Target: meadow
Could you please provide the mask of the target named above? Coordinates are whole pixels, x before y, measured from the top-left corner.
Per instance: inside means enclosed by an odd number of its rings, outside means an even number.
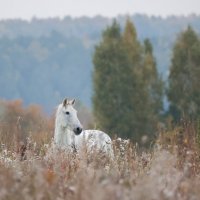
[[[34,105],[24,108],[21,101],[17,101],[7,102],[1,101],[0,114],[0,200],[60,200],[64,199],[77,200],[100,200],[104,199],[115,200],[117,199],[122,200],[130,199],[137,200],[187,200],[189,199],[196,200],[200,199],[200,166],[199,141],[200,129],[197,122],[182,121],[179,125],[159,129],[157,139],[150,149],[142,149],[138,145],[131,141],[118,138],[113,138],[114,159],[110,159],[98,153],[88,155],[87,152],[82,152],[82,155],[61,150],[55,149],[52,144],[52,140],[54,128],[54,117],[48,117],[44,115],[39,107]]]

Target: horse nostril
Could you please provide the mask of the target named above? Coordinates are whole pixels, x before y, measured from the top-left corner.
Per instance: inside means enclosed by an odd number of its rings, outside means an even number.
[[[78,127],[75,129],[75,134],[80,134],[82,132],[82,128]]]
[[[78,127],[77,130],[77,131],[81,133],[82,132],[82,128]]]

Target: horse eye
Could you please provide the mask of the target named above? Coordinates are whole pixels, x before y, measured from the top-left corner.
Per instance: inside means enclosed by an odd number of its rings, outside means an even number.
[[[67,112],[64,113],[67,115],[71,114],[67,111]]]

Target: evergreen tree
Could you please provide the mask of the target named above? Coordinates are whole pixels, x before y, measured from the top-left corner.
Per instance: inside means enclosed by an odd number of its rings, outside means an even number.
[[[131,111],[131,117],[129,118],[129,122],[132,128],[131,127],[131,132],[129,133],[129,137],[132,137],[135,141],[140,142],[142,135],[146,135],[147,133],[146,134],[147,128],[146,130],[148,119],[146,109],[148,98],[147,93],[145,90],[145,85],[143,81],[143,76],[142,55],[142,47],[138,40],[137,39],[137,34],[135,28],[133,24],[130,20],[127,20],[122,38],[123,45],[127,56],[128,58],[128,64],[131,72],[130,72],[129,76],[132,80],[132,83],[128,84],[131,89],[128,107]]]
[[[143,74],[142,72],[143,77],[143,81],[145,89],[145,93],[147,94],[147,101],[145,105],[147,122],[146,126],[147,130],[150,130],[151,134],[156,130],[156,127],[163,109],[163,83],[161,78],[158,73],[155,59],[153,55],[153,48],[151,43],[147,38],[144,42],[144,48],[143,69]]]
[[[140,141],[142,136],[147,135],[150,142],[154,136],[154,134],[158,120],[159,114],[162,109],[162,91],[163,85],[156,68],[156,64],[155,59],[153,55],[153,48],[149,40],[145,40],[144,47],[138,42],[137,37],[136,31],[134,25],[128,19],[127,21],[125,29],[123,36],[123,41],[126,52],[129,58],[129,63],[132,68],[133,75],[136,84],[133,86],[132,101],[131,101],[134,106],[132,116],[132,122],[134,125],[133,129],[132,136],[136,141]]]
[[[94,92],[93,99],[94,113],[99,127],[105,131],[112,133],[116,133],[121,136],[131,138],[135,141],[140,142],[143,135],[147,135],[149,139],[152,139],[152,134],[155,129],[155,125],[157,118],[157,114],[160,110],[161,104],[161,90],[162,85],[157,73],[155,60],[153,56],[153,49],[151,44],[147,39],[144,48],[137,39],[137,34],[134,26],[128,19],[123,34],[120,33],[119,25],[114,20],[114,23],[104,31],[102,40],[95,50],[94,59],[94,74],[93,78],[94,82]]]
[[[170,102],[170,111],[176,120],[180,119],[180,117],[190,117],[195,118],[200,115],[200,95],[199,91],[200,79],[200,41],[197,35],[194,30],[189,26],[186,31],[181,33],[177,40],[173,49],[173,53],[172,62],[170,70],[169,81],[168,98]]]
[[[120,135],[125,137],[129,137],[132,132],[132,125],[130,125],[132,113],[132,108],[133,106],[130,101],[133,92],[131,87],[128,86],[132,85],[135,79],[131,75],[131,71],[125,51],[122,44],[120,29],[119,25],[114,20],[114,23],[104,31],[102,40],[95,50],[94,59],[93,61],[95,66],[93,80],[94,78],[94,93],[93,98],[94,114],[100,128],[111,133]]]

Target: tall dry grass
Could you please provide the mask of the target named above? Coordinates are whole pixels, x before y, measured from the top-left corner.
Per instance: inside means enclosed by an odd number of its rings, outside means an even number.
[[[113,146],[115,155],[114,159],[108,159],[104,155],[98,154],[89,155],[83,152],[80,156],[78,154],[56,149],[51,145],[51,141],[53,128],[52,121],[47,120],[36,107],[25,109],[19,103],[17,107],[22,108],[15,112],[20,113],[24,120],[24,126],[15,123],[16,118],[5,114],[10,106],[14,109],[10,104],[5,104],[4,117],[4,122],[9,123],[11,127],[1,126],[0,131],[0,139],[1,143],[0,152],[0,200],[7,200],[34,200],[60,200],[64,199],[77,200],[108,200],[125,199],[142,200],[183,200],[192,199],[196,200],[200,199],[200,168],[199,145],[199,127],[194,123],[183,122],[180,126],[166,130],[160,132],[160,136],[152,149],[148,151],[143,151],[137,146],[126,140],[119,139],[113,140]],[[22,139],[26,135],[26,151],[24,151],[23,160],[21,154],[18,148],[13,148],[16,143],[14,135],[17,134]],[[42,122],[41,127],[37,126]],[[28,130],[29,134],[25,135]],[[33,112],[35,117],[32,116]]]

